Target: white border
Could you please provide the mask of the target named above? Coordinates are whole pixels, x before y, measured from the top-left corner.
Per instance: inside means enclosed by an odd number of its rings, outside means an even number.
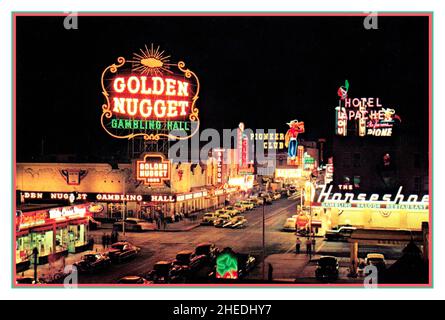
[[[213,5],[208,1],[189,0],[185,1],[173,0],[148,4],[135,0],[120,2],[84,0],[74,1],[61,0],[25,1],[0,0],[0,45],[3,54],[0,60],[1,80],[1,106],[3,113],[1,129],[2,145],[4,152],[1,160],[1,167],[4,172],[1,184],[2,205],[1,210],[3,218],[0,227],[0,242],[3,261],[0,282],[0,298],[7,299],[160,299],[274,299],[405,299],[444,299],[445,285],[441,270],[445,264],[442,246],[445,242],[444,221],[445,206],[442,202],[434,201],[434,266],[434,289],[322,289],[318,288],[304,289],[275,288],[267,289],[252,288],[214,289],[136,289],[11,289],[11,225],[11,193],[10,186],[11,162],[11,123],[11,11],[325,11],[356,11],[360,12],[379,11],[434,11],[434,81],[435,85],[434,100],[434,110],[435,172],[434,195],[442,195],[441,178],[445,177],[440,160],[444,159],[444,148],[436,142],[442,141],[445,126],[441,125],[441,119],[445,119],[444,114],[444,90],[440,87],[444,85],[443,64],[444,51],[445,9],[441,1],[425,0],[412,2],[404,0],[382,1],[346,1],[340,0],[306,1],[300,4],[289,5],[290,1],[276,0],[253,6],[239,0],[227,0],[222,4]]]

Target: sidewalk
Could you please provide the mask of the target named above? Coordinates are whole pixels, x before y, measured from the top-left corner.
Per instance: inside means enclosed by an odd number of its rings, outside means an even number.
[[[49,275],[53,275],[58,272],[63,272],[63,260],[59,259],[50,266],[50,264],[38,265],[37,268],[37,272],[38,278],[44,278]],[[73,254],[73,253],[68,254],[65,258],[65,266],[69,266],[80,260],[85,253],[89,251],[82,252]],[[17,277],[34,277],[34,265],[31,265],[29,269],[23,272],[17,273]],[[100,252],[104,251],[103,246],[95,243],[93,251]]]
[[[169,223],[166,225],[166,229],[163,229],[162,225],[161,224],[161,229],[157,229],[148,231],[146,232],[153,232],[151,231],[160,232],[174,232],[189,231],[195,228],[200,226],[200,219],[196,219],[195,221],[190,220],[186,218],[177,222]],[[112,231],[107,231],[113,229],[113,224],[111,223],[103,223],[100,229],[94,231],[102,231],[107,233]]]
[[[269,267],[269,264],[271,264],[273,269],[273,280],[282,281],[288,281],[293,282],[298,276],[306,267],[310,263],[309,256],[304,253],[297,254],[293,253],[285,253],[283,254],[273,254],[266,257],[265,262],[265,278],[267,279]],[[262,262],[259,262],[257,266],[248,276],[249,279],[262,279]],[[312,260],[315,260],[319,258],[319,255],[312,255]]]

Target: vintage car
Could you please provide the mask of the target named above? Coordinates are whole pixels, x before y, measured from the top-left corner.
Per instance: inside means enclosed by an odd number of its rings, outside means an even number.
[[[199,244],[198,244],[195,249],[193,256],[205,255],[211,258],[211,259],[215,259],[219,251],[215,244],[208,242],[204,242]]]
[[[204,254],[200,255],[196,255],[193,257],[188,265],[178,266],[174,266],[170,271],[169,278],[172,283],[202,282],[207,282],[214,267],[214,259],[208,255]]]
[[[112,262],[116,262],[118,263],[123,262],[136,257],[140,252],[140,248],[126,241],[121,241],[111,245],[111,248],[109,249],[107,253],[110,258]]]
[[[155,263],[152,270],[147,274],[146,278],[155,283],[169,283],[170,281],[170,272],[171,270],[174,266],[172,262],[162,260],[164,261],[159,261]]]
[[[247,226],[247,219],[243,216],[236,216],[231,219],[222,226],[224,228],[243,228]]]
[[[247,208],[247,210],[251,210],[255,208],[257,205],[255,200],[244,200],[239,203]]]
[[[224,208],[226,212],[226,214],[228,214],[233,217],[234,216],[235,216],[241,212],[234,207],[235,206],[227,206]]]
[[[177,253],[176,256],[175,260],[173,260],[173,265],[189,265],[191,259],[193,255],[193,251],[189,250],[184,250]]]
[[[223,227],[224,224],[229,221],[232,217],[230,215],[226,214],[221,214],[223,215],[219,215],[214,221],[214,226],[218,228]]]
[[[121,278],[120,278],[117,283],[120,284],[137,284],[144,285],[151,284],[154,282],[148,280],[143,277],[139,276],[126,276]]]
[[[209,212],[204,214],[201,221],[201,225],[213,225],[213,223],[218,217],[220,215],[214,212]]]
[[[109,267],[111,264],[111,260],[108,255],[96,252],[88,252],[83,255],[80,261],[73,263],[79,273],[91,273]]]
[[[283,231],[296,231],[296,229],[297,215],[293,215],[292,217],[287,218],[283,226]]]
[[[329,241],[344,241],[351,237],[352,232],[357,229],[355,227],[349,226],[343,226],[341,227],[336,229],[328,230],[326,231],[325,236],[326,240]]]
[[[240,204],[235,204],[233,207],[241,213],[243,213],[247,211],[247,207],[244,206]]]
[[[339,264],[337,258],[333,256],[322,256],[318,261],[316,270],[315,271],[315,275],[318,280],[325,281],[330,281],[337,280],[339,275]]]
[[[241,278],[245,277],[255,266],[256,262],[256,258],[250,254],[237,253],[236,255],[237,259],[238,271],[238,277]]]

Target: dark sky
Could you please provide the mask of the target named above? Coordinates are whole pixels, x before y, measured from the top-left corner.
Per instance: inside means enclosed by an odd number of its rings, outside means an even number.
[[[129,57],[146,44],[154,43],[170,54],[172,62],[182,60],[200,77],[201,93],[197,104],[200,109],[201,127],[235,128],[241,120],[250,128],[275,128],[282,132],[286,130],[286,122],[295,118],[306,122],[305,139],[331,138],[334,130],[334,117],[333,108],[338,102],[336,90],[347,78],[350,83],[350,97],[380,97],[385,105],[394,107],[401,116],[405,129],[417,130],[427,144],[428,122],[428,19],[424,17],[379,17],[379,30],[366,30],[363,26],[363,17],[79,17],[77,30],[66,30],[63,26],[63,17],[17,17],[17,161],[28,161],[40,153],[42,139],[45,139],[45,153],[72,153],[82,155],[117,153],[124,144],[105,134],[100,124],[101,106],[103,102],[100,85],[100,77],[104,68],[115,61],[118,56]]]

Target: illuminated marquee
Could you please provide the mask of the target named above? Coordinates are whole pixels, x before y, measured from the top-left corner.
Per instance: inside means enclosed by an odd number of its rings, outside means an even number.
[[[171,164],[169,160],[165,160],[164,155],[160,154],[145,154],[142,161],[136,161],[136,174],[137,180],[143,181],[145,185],[154,186],[162,186],[164,182],[170,179],[171,171]]]
[[[352,98],[348,97],[349,83],[346,79],[345,85],[339,88],[338,92],[339,100],[339,105],[335,109],[336,135],[346,136],[348,133],[348,126],[354,130],[358,136],[392,136],[394,125],[401,122],[401,118],[396,113],[395,109],[391,108],[385,108],[378,97],[372,97]]]
[[[261,141],[263,141],[263,148],[266,150],[272,149],[273,150],[281,150],[285,148],[285,134],[283,133],[251,133],[250,136],[250,140]]]
[[[158,140],[162,138],[168,138],[182,140],[187,139],[194,135],[199,129],[199,111],[195,104],[198,97],[200,85],[197,76],[191,71],[185,68],[185,63],[181,61],[177,63],[170,63],[168,57],[158,49],[154,49],[152,44],[150,49],[145,46],[145,50],[140,49],[140,53],[134,53],[131,61],[121,57],[117,58],[117,63],[109,66],[102,72],[102,92],[106,101],[102,106],[101,124],[105,131],[114,138],[131,139],[137,137],[142,137],[146,140]]]
[[[214,157],[216,158],[217,172],[217,184],[220,184],[224,183],[224,155],[225,149],[214,149],[213,154],[214,152]]]
[[[378,209],[382,208],[391,209],[420,210],[427,210],[429,206],[429,195],[424,195],[420,200],[418,195],[412,194],[406,197],[402,192],[403,187],[400,186],[396,195],[389,194],[385,194],[382,196],[378,194],[372,194],[369,196],[365,193],[361,193],[357,195],[353,193],[332,193],[332,184],[326,191],[326,184],[318,195],[318,203],[327,208],[333,207],[338,208],[373,208]]]

